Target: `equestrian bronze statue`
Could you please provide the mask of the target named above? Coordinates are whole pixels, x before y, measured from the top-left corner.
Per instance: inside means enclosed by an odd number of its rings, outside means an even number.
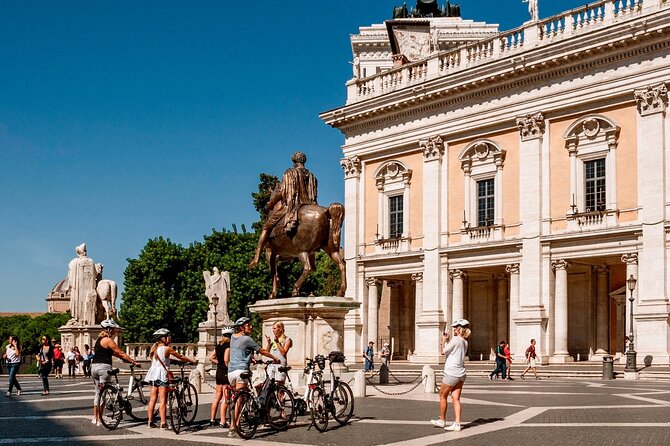
[[[266,207],[270,212],[267,222],[263,226],[255,255],[249,266],[251,268],[257,266],[264,248],[269,263],[273,280],[270,300],[277,297],[279,282],[277,261],[298,258],[303,266],[303,272],[294,285],[292,291],[292,297],[299,296],[300,289],[310,272],[315,269],[315,253],[322,248],[337,265],[341,274],[341,282],[336,296],[344,296],[346,289],[345,263],[340,248],[341,232],[344,219],[344,207],[339,203],[332,203],[328,208],[317,205],[317,181],[315,176],[305,168],[306,156],[301,152],[296,152],[292,157],[294,166],[285,172],[278,187],[272,191],[271,197]]]

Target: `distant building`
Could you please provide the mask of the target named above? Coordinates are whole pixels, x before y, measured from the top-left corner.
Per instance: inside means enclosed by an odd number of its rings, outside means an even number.
[[[70,310],[70,290],[66,289],[67,285],[67,277],[57,283],[49,293],[46,299],[47,305],[47,313],[64,313]]]
[[[511,31],[491,34],[491,26],[454,17],[402,18],[363,28],[351,37],[355,77],[347,83],[346,105],[320,114],[323,121],[345,134],[342,165],[345,175],[347,294],[363,304],[345,320],[345,356],[358,359],[367,342],[393,340],[393,356],[421,363],[439,362],[441,332],[455,319],[468,318],[473,330],[469,350],[470,359],[488,358],[497,341],[510,339],[515,357],[522,357],[529,340],[535,337],[542,362],[562,363],[580,358],[600,361],[605,354],[621,355],[630,328],[627,277],[635,277],[634,329],[638,362],[651,355],[654,364],[670,362],[670,235],[670,122],[667,87],[670,82],[670,0],[602,0],[544,19],[530,21]]]

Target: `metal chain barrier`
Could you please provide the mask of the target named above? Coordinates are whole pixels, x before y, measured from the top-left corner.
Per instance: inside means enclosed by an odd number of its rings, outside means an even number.
[[[366,380],[373,388],[383,394],[391,396],[405,395],[413,391],[421,385],[423,384],[427,377],[428,376],[423,376],[421,380],[415,385],[411,388],[405,391],[397,392],[387,392],[383,390],[368,380]]]
[[[418,380],[421,379],[421,374],[420,374],[415,378],[410,381],[403,381],[399,379],[389,370],[389,373],[398,383],[403,384],[409,384],[413,383]]]

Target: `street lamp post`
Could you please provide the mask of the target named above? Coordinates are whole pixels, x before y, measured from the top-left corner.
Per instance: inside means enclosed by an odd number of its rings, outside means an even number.
[[[633,305],[634,299],[633,292],[636,286],[636,281],[635,277],[631,274],[629,278],[626,280],[627,286],[630,292],[629,303],[630,301],[630,311],[629,334],[629,339],[628,348],[626,352],[626,364],[625,371],[630,372],[637,372],[636,361],[636,353],[634,347],[633,315]]]
[[[216,349],[217,339],[217,308],[219,300],[218,294],[217,296],[216,294],[211,297],[211,305],[213,306],[214,322],[214,350]]]

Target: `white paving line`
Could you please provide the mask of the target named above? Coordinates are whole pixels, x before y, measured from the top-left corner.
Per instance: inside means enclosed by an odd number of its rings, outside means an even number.
[[[149,430],[146,426],[126,429],[138,434],[142,434],[143,438],[165,439],[189,442],[194,442],[218,444],[260,446],[315,446],[310,444],[288,443],[284,443],[273,440],[254,440],[256,439],[245,440],[238,437],[227,437],[227,430],[218,431],[224,436],[206,436],[199,433],[181,433],[177,435],[168,430],[164,431],[157,429],[153,429]]]
[[[528,407],[524,405],[498,402],[494,402],[483,400],[474,399],[461,397],[461,402],[467,404],[473,404],[487,406],[513,407]]]
[[[670,427],[670,422],[660,423],[643,423],[645,422],[635,423],[608,422],[606,423],[525,423],[514,427],[541,427],[545,428],[550,427]]]
[[[0,421],[6,421],[19,419],[24,420],[47,420],[70,419],[86,419],[90,420],[92,417],[89,413],[84,415],[50,415],[36,416],[38,415],[30,416],[14,416],[0,417]]]
[[[661,400],[632,394],[616,394],[612,396],[615,396],[637,400],[655,404],[662,406],[670,406],[670,401]]]

